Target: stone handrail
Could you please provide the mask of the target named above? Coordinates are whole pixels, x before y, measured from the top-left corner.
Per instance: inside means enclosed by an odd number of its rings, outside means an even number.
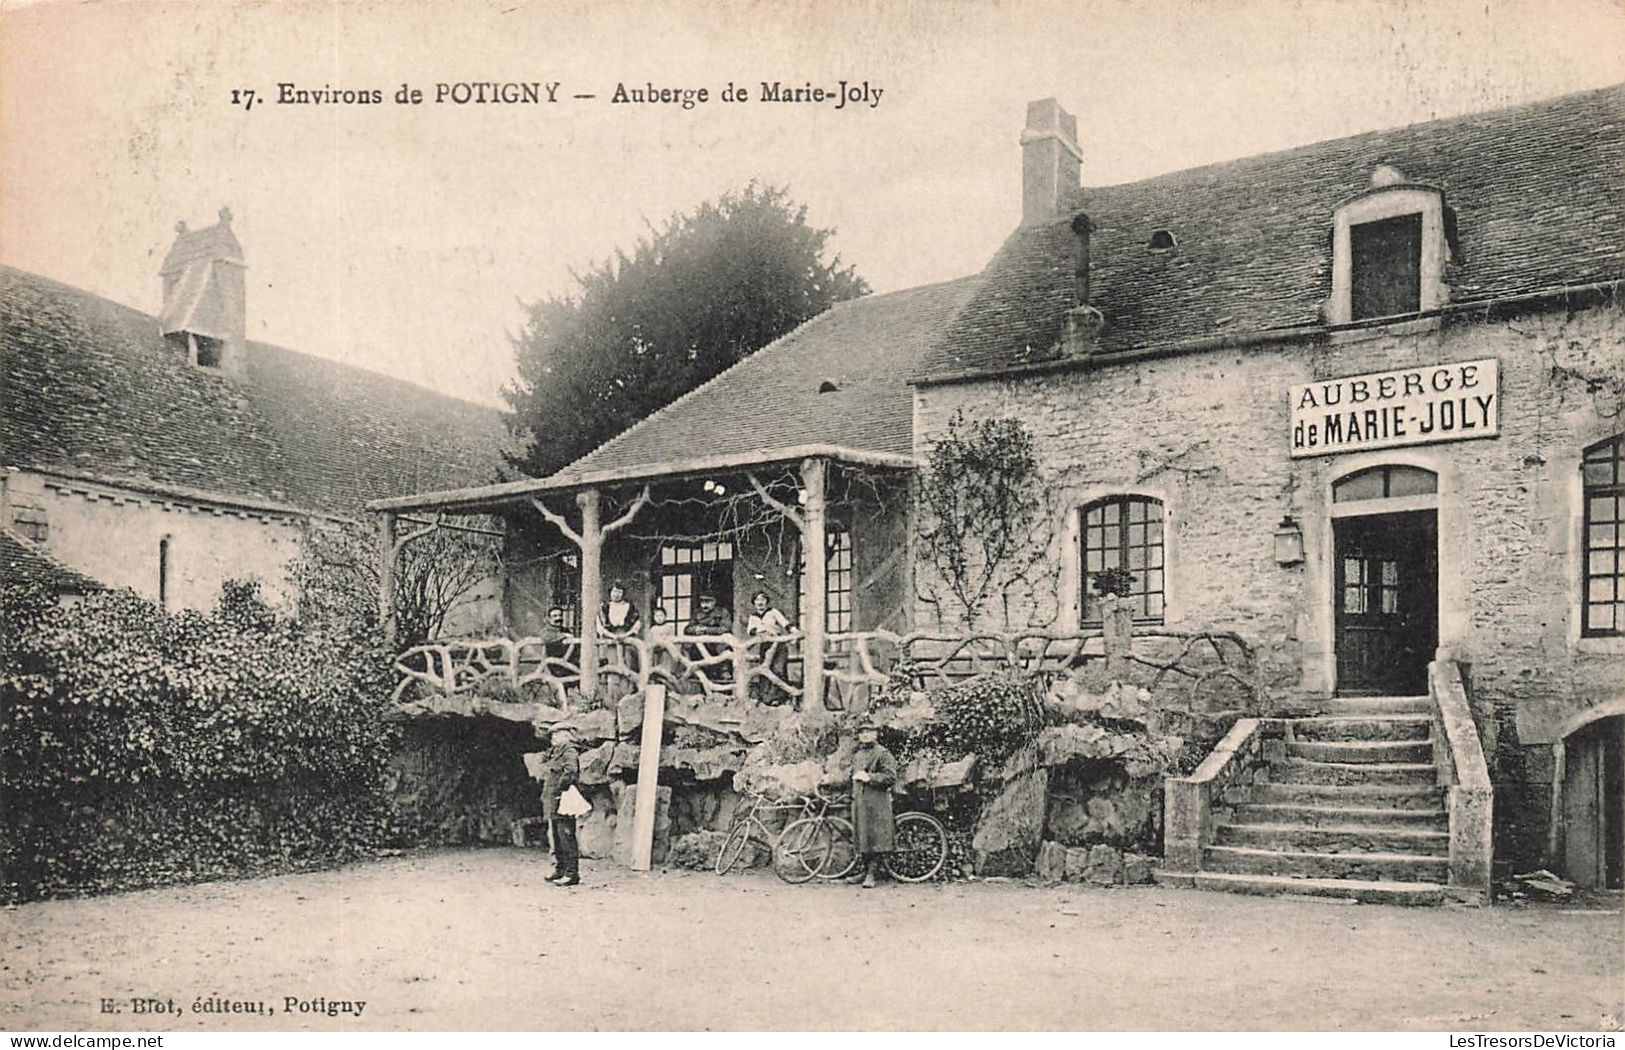
[[[1433,707],[1435,765],[1440,786],[1445,788],[1449,825],[1449,889],[1461,899],[1484,904],[1489,898],[1493,844],[1493,792],[1486,761],[1459,664],[1447,659],[1429,664],[1429,686]]]
[[[1248,800],[1252,785],[1267,774],[1269,759],[1284,746],[1285,722],[1279,719],[1245,718],[1238,720],[1193,773],[1186,777],[1165,778],[1165,861],[1169,872],[1188,874],[1201,870],[1204,849],[1213,843],[1217,827],[1230,819],[1229,809]]]

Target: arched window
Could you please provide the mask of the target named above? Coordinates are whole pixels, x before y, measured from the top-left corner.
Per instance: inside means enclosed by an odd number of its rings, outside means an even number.
[[[1158,500],[1142,496],[1116,496],[1083,506],[1080,516],[1082,622],[1099,623],[1102,616],[1095,581],[1098,574],[1108,569],[1125,569],[1131,574],[1129,601],[1136,621],[1155,623],[1163,622],[1165,584],[1163,506]]]
[[[1437,492],[1437,477],[1433,472],[1417,467],[1395,465],[1374,467],[1351,474],[1333,483],[1333,503],[1433,494]]]
[[[1589,636],[1615,636],[1625,634],[1625,512],[1625,469],[1622,465],[1622,449],[1625,445],[1625,434],[1596,444],[1585,451],[1582,463],[1584,497],[1585,553],[1582,600],[1582,634]]]

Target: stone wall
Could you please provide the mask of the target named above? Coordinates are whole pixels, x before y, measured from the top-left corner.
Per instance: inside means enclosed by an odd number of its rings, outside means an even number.
[[[303,516],[253,511],[227,504],[157,495],[133,489],[27,471],[8,471],[4,476],[5,520],[42,546],[60,562],[114,588],[129,588],[155,603],[159,599],[160,544],[167,539],[168,580],[165,594],[169,610],[213,608],[227,579],[256,579],[262,584],[262,595],[274,602],[288,598],[289,566],[298,555],[306,525]]]
[[[1331,482],[1352,471],[1386,463],[1418,465],[1439,474],[1440,649],[1470,665],[1472,690],[1495,782],[1499,858],[1520,868],[1540,862],[1550,842],[1555,743],[1585,719],[1625,703],[1625,639],[1579,639],[1581,492],[1578,464],[1583,448],[1625,430],[1615,386],[1592,389],[1583,376],[1622,373],[1622,310],[1611,304],[1574,312],[1531,313],[1505,320],[1434,320],[1341,333],[1326,340],[1142,360],[1063,373],[922,388],[917,395],[916,442],[921,454],[953,414],[1020,417],[1033,434],[1056,505],[1045,531],[1048,561],[1061,581],[1054,594],[1015,603],[1010,618],[1072,627],[1077,618],[1076,510],[1106,495],[1143,494],[1163,501],[1168,627],[1233,629],[1261,648],[1277,704],[1333,689]],[[1288,388],[1299,382],[1488,357],[1501,362],[1501,434],[1495,438],[1293,460],[1289,455]],[[1302,523],[1307,557],[1301,565],[1282,567],[1273,560],[1273,532],[1285,513]]]

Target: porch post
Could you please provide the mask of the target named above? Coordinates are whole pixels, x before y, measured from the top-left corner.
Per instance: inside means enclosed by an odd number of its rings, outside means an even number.
[[[581,667],[580,690],[583,697],[597,697],[599,678],[597,619],[602,598],[602,580],[601,561],[603,534],[600,519],[600,492],[590,487],[578,493],[576,499],[581,511],[580,552],[581,592],[579,657]]]
[[[805,558],[806,608],[802,628],[804,636],[802,706],[821,710],[824,701],[827,585],[827,506],[826,499],[827,461],[819,458],[807,458],[801,464],[802,486],[806,493],[802,541]]]
[[[379,584],[379,611],[381,627],[391,658],[394,657],[397,628],[394,597],[395,591],[395,565],[397,554],[395,538],[396,515],[391,512],[383,512],[380,517],[379,546],[380,569]]]

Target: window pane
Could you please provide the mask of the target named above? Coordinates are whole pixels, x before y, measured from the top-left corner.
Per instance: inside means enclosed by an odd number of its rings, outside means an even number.
[[[1614,522],[1618,520],[1621,500],[1617,497],[1611,496],[1592,497],[1588,502],[1589,521],[1594,524]]]
[[[1386,560],[1382,562],[1382,571],[1381,582],[1386,586],[1392,586],[1397,585],[1399,578],[1397,562],[1390,560]]]
[[[1600,575],[1615,575],[1619,573],[1618,562],[1618,553],[1613,551],[1594,551],[1589,554],[1588,561],[1588,573],[1593,576]]]
[[[1381,317],[1414,312],[1420,309],[1421,213],[1355,225],[1350,228],[1350,252],[1351,315],[1355,319]]]
[[[1611,602],[1616,599],[1616,580],[1610,576],[1602,578],[1595,578],[1589,581],[1587,596],[1589,601],[1596,603]]]
[[[1587,545],[1589,550],[1610,549],[1618,546],[1617,535],[1617,526],[1610,524],[1604,525],[1593,525],[1589,528]]]
[[[1381,590],[1381,612],[1391,615],[1397,612],[1398,589],[1384,586]]]
[[[1397,497],[1435,493],[1437,489],[1437,476],[1430,471],[1418,468],[1405,466],[1397,466],[1389,468],[1388,491],[1389,497]]]
[[[1360,472],[1333,483],[1333,503],[1383,498],[1385,489],[1383,468],[1374,468]]]

